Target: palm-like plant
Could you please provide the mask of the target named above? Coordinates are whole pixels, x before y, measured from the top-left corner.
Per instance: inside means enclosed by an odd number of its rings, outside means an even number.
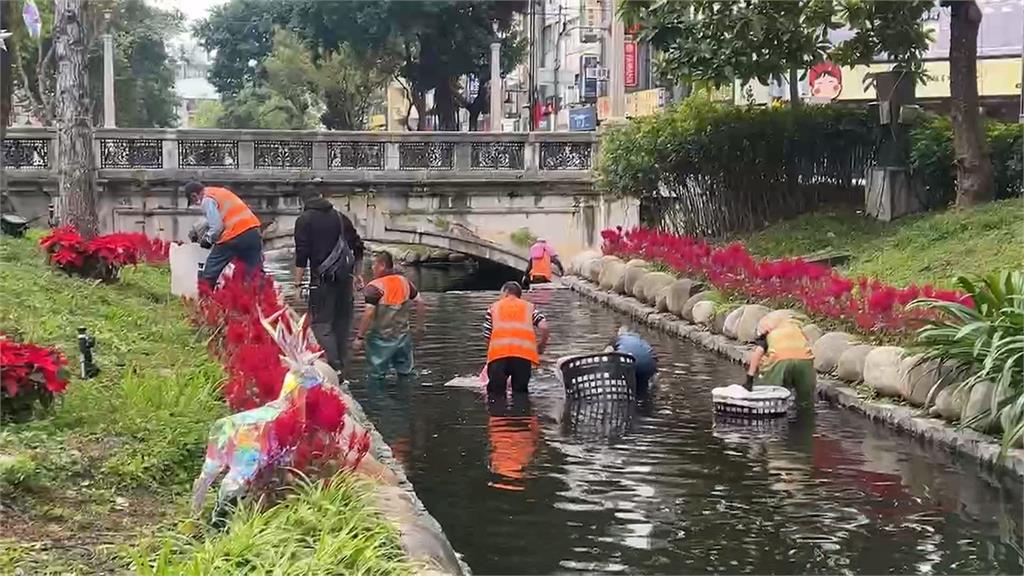
[[[926,309],[935,313],[933,318],[917,331],[917,346],[926,358],[960,364],[968,374],[956,391],[968,396],[974,387],[986,382],[995,384],[990,407],[961,424],[968,425],[991,418],[1001,424],[1003,432],[1002,447],[1004,451],[1024,436],[1024,271],[1008,271],[992,274],[977,281],[962,276],[957,278],[956,285],[973,300],[968,304],[924,298],[912,302],[909,307]]]

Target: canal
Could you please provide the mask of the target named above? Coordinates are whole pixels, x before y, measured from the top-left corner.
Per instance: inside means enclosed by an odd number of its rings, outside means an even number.
[[[494,291],[428,292],[427,330],[415,354],[420,374],[412,381],[363,382],[360,357],[350,377],[353,391],[396,454],[419,495],[476,574],[541,574],[575,572],[691,574],[696,573],[1023,573],[1020,482],[979,470],[975,463],[932,449],[854,414],[820,402],[814,420],[794,418],[758,428],[715,420],[711,411],[710,388],[742,379],[742,368],[689,343],[637,326],[658,351],[663,369],[652,401],[630,409],[564,407],[549,363],[559,356],[601,348],[625,319],[567,290],[536,290],[527,296],[548,316],[553,340],[528,401],[488,406],[477,386],[445,386],[453,378],[479,374],[486,351],[480,327],[485,308],[497,297]],[[488,283],[419,271],[424,290],[460,286],[483,287]]]

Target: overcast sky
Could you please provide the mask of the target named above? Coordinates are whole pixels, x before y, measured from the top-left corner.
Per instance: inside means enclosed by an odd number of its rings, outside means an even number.
[[[210,8],[223,3],[227,0],[149,0],[156,5],[165,8],[175,8],[183,12],[188,20],[191,22],[205,17]]]

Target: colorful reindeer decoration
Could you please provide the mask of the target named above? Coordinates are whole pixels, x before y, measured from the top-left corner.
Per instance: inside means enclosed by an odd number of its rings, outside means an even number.
[[[287,370],[279,396],[267,404],[219,419],[211,428],[203,469],[194,484],[192,514],[198,514],[213,483],[226,470],[218,492],[218,503],[224,503],[260,488],[276,469],[290,468],[309,473],[328,468],[354,470],[370,448],[369,435],[347,414],[342,392],[316,369],[315,362],[320,353],[310,350],[305,317],[299,318],[286,306],[268,318],[259,315],[261,322],[281,351],[281,358]]]

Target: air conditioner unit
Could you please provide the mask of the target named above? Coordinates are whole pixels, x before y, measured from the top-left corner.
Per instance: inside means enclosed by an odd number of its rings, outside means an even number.
[[[600,68],[596,67],[587,67],[584,71],[584,79],[589,80],[599,79]]]

